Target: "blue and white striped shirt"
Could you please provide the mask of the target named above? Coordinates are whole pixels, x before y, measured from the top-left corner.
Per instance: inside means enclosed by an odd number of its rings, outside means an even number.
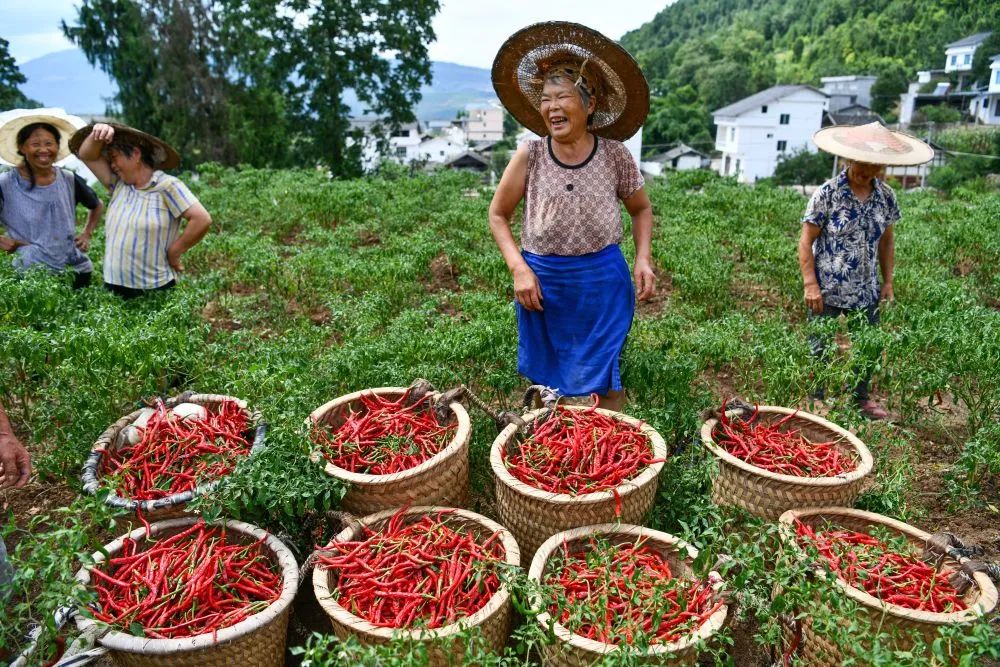
[[[181,234],[181,215],[199,201],[181,180],[157,170],[146,187],[139,188],[116,181],[112,185],[109,205],[106,217],[106,236],[103,273],[105,283],[136,289],[156,289],[177,278],[167,260],[167,249]]]

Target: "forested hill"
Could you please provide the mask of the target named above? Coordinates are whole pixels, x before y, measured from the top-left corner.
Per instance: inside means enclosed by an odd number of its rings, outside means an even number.
[[[871,74],[879,76],[875,109],[889,114],[916,70],[944,67],[944,45],[980,31],[993,30],[1000,34],[1000,4],[994,0],[679,0],[659,13],[652,21],[625,35],[621,43],[639,60],[652,87],[654,102],[644,135],[645,144],[679,141],[711,147],[711,111],[776,83],[811,83],[818,86],[820,77],[847,74]]]

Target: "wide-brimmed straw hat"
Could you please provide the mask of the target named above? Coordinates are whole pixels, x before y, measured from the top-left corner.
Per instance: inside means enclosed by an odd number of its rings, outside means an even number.
[[[54,163],[68,158],[70,154],[69,139],[83,123],[82,119],[43,110],[14,110],[4,114],[0,120],[0,159],[12,165],[19,165],[24,158],[18,152],[17,135],[24,127],[36,123],[46,123],[58,130],[61,135],[59,149]]]
[[[181,162],[180,154],[170,145],[158,137],[119,123],[110,122],[106,123],[115,129],[115,136],[120,136],[130,143],[139,146],[146,146],[152,154],[155,169],[167,170],[177,168]],[[74,154],[78,154],[79,149],[83,142],[93,129],[95,125],[91,124],[77,131],[70,140],[69,145]]]
[[[523,125],[540,136],[548,135],[548,129],[539,111],[541,94],[546,74],[554,68],[574,70],[585,79],[588,91],[593,93],[596,104],[589,129],[598,136],[620,140],[628,139],[641,127],[649,111],[649,88],[639,66],[629,53],[615,42],[598,32],[579,24],[568,22],[543,22],[521,29],[506,40],[495,58],[492,68],[493,86],[505,108]]]
[[[814,134],[813,141],[822,150],[852,161],[879,165],[896,166],[905,166],[923,164],[934,158],[934,149],[921,140],[902,132],[890,130],[877,121],[868,124],[855,126],[834,126],[822,129]]]

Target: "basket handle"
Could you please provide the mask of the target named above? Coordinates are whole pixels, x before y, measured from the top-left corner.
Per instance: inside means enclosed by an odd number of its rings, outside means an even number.
[[[706,421],[710,419],[722,420],[724,412],[734,411],[738,412],[741,419],[746,420],[747,416],[754,412],[755,407],[745,401],[741,397],[736,396],[725,401],[723,408],[710,408],[703,411],[701,417]]]
[[[353,515],[347,512],[336,510],[329,510],[323,516],[329,521],[334,521],[340,524],[341,530],[350,527],[355,528],[363,526],[359,519]],[[308,556],[299,569],[299,583],[303,582],[313,568],[319,556],[327,550],[321,548],[315,550]]]
[[[975,574],[984,573],[996,583],[1000,583],[1000,563],[987,562],[980,560],[985,552],[980,546],[973,544],[966,544],[952,533],[943,531],[932,535],[926,540],[923,552],[923,559],[939,566],[945,556],[950,556],[956,560],[969,559],[961,565],[960,569],[951,576],[950,582],[956,589],[960,595],[965,593],[974,583]]]

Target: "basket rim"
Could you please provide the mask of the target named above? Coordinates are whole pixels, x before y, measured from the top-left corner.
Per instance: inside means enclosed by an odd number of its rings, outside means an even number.
[[[795,416],[831,430],[840,436],[853,447],[860,457],[857,467],[850,472],[834,476],[820,477],[804,477],[775,473],[749,463],[731,454],[714,442],[712,432],[719,420],[715,418],[708,419],[703,424],[701,430],[701,440],[705,447],[718,459],[747,473],[788,484],[812,487],[832,487],[852,484],[870,474],[875,463],[869,449],[855,434],[833,422],[807,411],[779,406],[759,405],[758,411]],[[725,413],[730,416],[738,416],[739,410],[730,410]]]
[[[317,565],[313,572],[313,587],[316,598],[326,614],[333,620],[358,632],[384,639],[401,637],[418,640],[443,639],[456,634],[467,628],[480,625],[500,610],[510,600],[510,591],[504,582],[483,607],[470,616],[458,620],[453,623],[433,629],[408,630],[378,626],[350,612],[334,599],[329,584],[328,571]],[[489,518],[466,509],[436,506],[417,506],[406,510],[405,516],[431,514],[441,511],[477,523],[491,531],[500,532],[500,540],[504,547],[506,564],[520,568],[520,551],[512,533],[506,528]],[[382,511],[360,518],[356,524],[347,527],[334,537],[334,542],[350,541],[362,526],[367,526],[388,520],[398,512],[397,508]]]
[[[437,466],[445,460],[458,453],[467,442],[471,431],[471,422],[467,412],[462,404],[456,401],[449,404],[449,408],[455,414],[458,425],[455,433],[450,443],[435,455],[415,467],[391,474],[377,475],[353,472],[334,465],[317,449],[313,449],[310,458],[314,463],[324,464],[324,471],[330,476],[359,486],[376,487],[397,483],[419,475]],[[357,400],[364,394],[401,394],[407,391],[409,387],[378,387],[353,392],[334,399],[313,410],[305,421],[307,429],[333,409]],[[435,398],[441,396],[440,392],[432,392],[428,395]]]
[[[221,526],[258,540],[263,538],[266,546],[276,558],[282,577],[282,592],[278,599],[262,611],[216,633],[217,640],[209,633],[174,639],[160,639],[140,637],[112,629],[97,640],[110,650],[151,655],[183,653],[220,646],[246,636],[271,623],[289,609],[298,589],[298,566],[292,551],[270,532],[251,524],[234,520],[222,519],[205,523],[209,526]],[[198,517],[183,517],[152,523],[150,530],[152,536],[165,530],[187,527],[202,520]],[[146,528],[140,527],[104,546],[110,558],[121,550],[124,538],[129,537],[138,541],[145,540]],[[82,632],[95,625],[104,625],[78,614],[76,620],[78,629]],[[77,572],[76,579],[86,586],[90,584],[90,566],[84,566]],[[99,551],[91,555],[97,565],[105,561],[105,556]]]
[[[836,582],[848,596],[864,606],[898,618],[930,624],[940,625],[970,622],[991,613],[996,609],[998,601],[998,592],[996,587],[985,573],[975,573],[974,580],[980,594],[975,604],[962,611],[954,612],[931,612],[915,610],[883,601],[837,577]],[[778,522],[790,530],[796,518],[828,515],[832,517],[843,516],[859,519],[894,530],[915,541],[926,542],[930,534],[916,527],[890,517],[863,510],[841,507],[826,507],[822,508],[791,509],[783,513]],[[793,537],[787,534],[785,538],[798,546]],[[971,560],[963,557],[958,559],[959,564]],[[817,569],[821,571],[825,568],[821,564],[817,564]]]
[[[495,478],[514,491],[522,495],[554,504],[594,504],[606,502],[615,499],[615,491],[621,499],[656,479],[665,464],[665,460],[645,466],[635,477],[625,480],[612,490],[595,491],[576,495],[543,491],[524,482],[512,475],[505,466],[501,450],[518,430],[518,424],[508,424],[495,438],[490,450],[490,464]],[[654,458],[667,459],[667,450],[665,442],[659,432],[648,423],[623,413],[589,406],[560,405],[561,408],[577,411],[593,410],[636,427],[649,439],[653,449]],[[545,408],[528,411],[522,417],[524,421],[532,421],[544,412]]]
[[[552,555],[564,541],[574,541],[597,535],[644,537],[679,552],[686,552],[687,556],[684,560],[691,561],[698,557],[698,549],[674,535],[642,526],[629,524],[605,523],[565,530],[550,537],[538,548],[532,560],[528,575],[531,580],[540,583],[545,566]],[[701,640],[706,640],[722,628],[728,616],[729,604],[725,604],[695,631],[673,642],[650,645],[644,655],[657,656],[683,651]],[[536,615],[536,620],[546,628],[551,624],[556,637],[576,648],[603,655],[619,650],[619,645],[589,639],[576,634],[552,618],[547,610]],[[712,586],[717,591],[725,586],[717,572],[711,571],[710,576],[714,574],[718,579]]]
[[[133,411],[121,417],[107,428],[98,438],[92,446],[84,467],[82,478],[84,492],[94,496],[102,489],[107,488],[109,492],[106,504],[133,512],[138,511],[150,513],[183,506],[197,497],[213,490],[223,478],[218,478],[199,484],[193,489],[176,493],[154,500],[137,500],[119,494],[116,490],[103,485],[96,471],[102,457],[112,446],[119,433],[139,416],[148,406]],[[254,433],[251,449],[247,456],[252,457],[264,447],[267,427],[259,410],[249,408],[247,401],[231,395],[200,393],[193,393],[187,396],[183,394],[166,399],[164,403],[182,398],[187,402],[199,404],[220,402],[226,400],[234,402],[246,413],[249,424]],[[91,476],[89,466],[95,466],[95,471]]]

